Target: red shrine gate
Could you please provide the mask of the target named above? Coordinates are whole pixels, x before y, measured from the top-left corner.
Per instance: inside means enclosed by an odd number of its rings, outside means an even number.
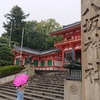
[[[81,62],[81,27],[80,22],[78,22],[65,26],[65,28],[61,30],[51,33],[51,36],[55,36],[54,35],[58,36],[62,36],[63,38],[63,40],[59,42],[55,43],[54,42],[54,46],[62,51],[62,66],[65,64],[69,63],[72,59],[76,61]],[[72,54],[73,52],[73,56]]]
[[[41,52],[36,51],[28,48],[23,48],[22,51],[22,59],[21,64],[24,65],[26,64],[26,61],[28,57],[31,57],[32,58],[32,62],[34,62],[34,66],[36,70],[52,70],[63,69],[64,64],[65,64],[69,63],[72,59],[77,61],[81,62],[81,27],[80,22],[77,22],[66,26],[61,30],[59,30],[55,32],[50,33],[51,36],[55,36],[54,35],[58,36],[62,36],[63,38],[63,40],[59,42],[54,43],[54,47],[55,45],[56,49],[49,50]],[[15,55],[14,60],[14,64],[19,64],[19,60],[21,49],[20,47],[16,46],[14,46],[13,51],[13,52]],[[73,56],[72,54],[73,52]]]

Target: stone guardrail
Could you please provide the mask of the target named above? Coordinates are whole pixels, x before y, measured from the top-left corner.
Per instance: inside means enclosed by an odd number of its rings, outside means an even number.
[[[0,85],[3,84],[13,81],[16,76],[23,73],[26,74],[28,74],[28,69],[25,69],[23,70],[19,73],[18,73],[8,76],[1,78],[0,79]]]

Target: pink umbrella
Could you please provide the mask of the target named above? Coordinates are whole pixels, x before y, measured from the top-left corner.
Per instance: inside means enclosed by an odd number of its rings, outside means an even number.
[[[28,75],[24,74],[20,74],[22,75],[18,75],[14,80],[13,83],[15,86],[19,86],[24,84],[27,83],[28,77]]]

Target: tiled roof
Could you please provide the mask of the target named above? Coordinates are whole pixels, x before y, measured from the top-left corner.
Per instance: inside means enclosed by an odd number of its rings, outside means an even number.
[[[34,54],[39,55],[41,53],[39,51],[33,50],[32,49],[23,47],[22,50],[24,52]],[[14,44],[13,49],[14,49],[19,52],[21,52],[21,47],[19,46],[15,46]]]
[[[80,25],[81,27],[81,21],[78,22],[77,22],[67,25],[63,26],[63,28],[59,30],[49,33],[49,34],[53,34],[53,33],[57,32],[68,29],[75,26]]]
[[[77,22],[64,26],[63,25],[63,29],[65,29],[78,25],[82,24],[81,23],[81,21],[78,22]]]
[[[43,51],[39,54],[42,55],[54,52],[59,52],[60,50],[56,48],[54,49],[52,49],[44,51]]]
[[[24,52],[32,54],[39,55],[37,56],[48,54],[54,52],[59,52],[60,50],[56,48],[44,51],[39,51],[32,49],[24,47],[22,48],[22,52]],[[21,52],[21,47],[19,46],[15,46],[17,45],[13,46],[13,49],[19,52]]]

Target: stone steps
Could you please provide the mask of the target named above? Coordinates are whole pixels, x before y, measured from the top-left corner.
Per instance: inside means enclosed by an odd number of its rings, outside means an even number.
[[[37,98],[45,100],[46,99],[46,100],[56,100],[57,99],[57,100],[63,100],[63,96],[61,97],[59,95],[57,96],[56,94],[54,97],[52,93],[51,95],[49,94],[49,96],[45,94],[43,94],[43,93],[41,94],[40,93],[38,94],[38,93],[34,93],[32,92],[30,93],[30,92],[25,92],[25,96],[24,97],[25,99],[29,97],[31,97],[30,99],[33,100],[37,99]],[[0,90],[0,94],[10,95],[11,97],[9,97],[9,99],[11,98],[12,99],[14,100],[14,98],[16,98],[16,94],[15,94],[15,91],[10,89],[8,90],[8,89],[2,89]],[[12,98],[13,97],[13,98]],[[29,99],[28,100],[29,100]]]
[[[40,85],[53,87],[64,88],[64,85],[62,84],[55,84],[57,85],[53,84],[48,84],[44,83],[40,84],[42,83],[33,83],[35,82],[31,83],[31,84],[36,85]]]
[[[4,99],[5,100],[16,100],[16,94],[14,93],[9,92],[11,93],[7,92],[4,91],[3,93],[3,91],[1,92],[0,93],[0,97],[1,99],[0,100]],[[34,97],[30,96],[32,97],[28,96],[25,95],[24,98],[24,100],[42,100],[42,99]]]
[[[55,97],[60,97],[63,98],[63,92],[60,93],[60,91],[57,91],[56,92],[52,90],[52,92],[50,92],[50,90],[48,92],[46,91],[45,93],[43,90],[41,91],[41,89],[38,88],[38,91],[37,90],[33,91],[33,88],[29,87],[26,89],[25,94],[27,92],[37,93],[37,94],[52,95],[53,96],[54,95]],[[6,86],[6,87],[2,87],[0,88],[0,91],[2,90],[2,91],[9,91],[15,93],[16,89],[14,87],[8,87]],[[54,92],[54,94],[52,92]],[[47,89],[46,89],[47,90]]]
[[[5,94],[0,92],[0,100],[15,100],[16,98],[10,95]]]
[[[33,88],[32,88],[32,90],[37,91],[47,92],[52,93],[54,93],[57,94],[55,93],[63,95],[65,93],[63,91],[51,90],[45,89]],[[31,89],[31,88],[28,87],[28,89]],[[26,89],[26,91],[27,91],[27,90]]]
[[[26,89],[26,91],[29,90],[39,91],[46,92],[54,93],[61,94],[63,95],[63,91],[56,90],[52,90],[48,89],[50,90],[46,89],[41,88],[41,89],[37,87],[38,88],[33,88],[28,86]],[[7,88],[5,89],[15,90],[16,91],[15,87],[3,86],[0,88],[1,89],[5,88],[3,89]]]
[[[64,100],[64,86],[63,81],[64,83],[64,79],[65,75],[67,77],[65,72],[61,74],[61,72],[51,72],[53,73],[42,72],[44,73],[40,72],[42,73],[32,76],[34,77],[29,78],[29,84],[27,88],[26,87],[25,92],[24,99],[27,100]],[[16,87],[11,83],[13,82],[5,84],[2,86],[0,86],[0,100],[15,100],[16,98]]]
[[[64,88],[52,87],[46,86],[34,85],[30,85],[26,88],[31,88],[29,89],[34,88],[44,89],[55,90],[60,91],[64,91]],[[10,86],[3,86],[0,88],[4,87],[5,88],[9,88],[14,89],[16,88],[12,86],[8,87]]]
[[[64,91],[64,89],[63,88],[51,87],[43,86],[35,85],[31,85],[28,87],[36,88],[37,88],[37,87],[41,89],[41,88],[45,89],[49,89],[54,90]]]
[[[27,89],[29,90],[26,90],[26,92],[30,92],[40,94],[51,96],[61,98],[63,98],[63,93],[61,94],[58,92],[49,92],[45,91],[47,92],[43,91],[39,91],[38,89],[38,91],[34,90],[36,91],[31,90]]]

